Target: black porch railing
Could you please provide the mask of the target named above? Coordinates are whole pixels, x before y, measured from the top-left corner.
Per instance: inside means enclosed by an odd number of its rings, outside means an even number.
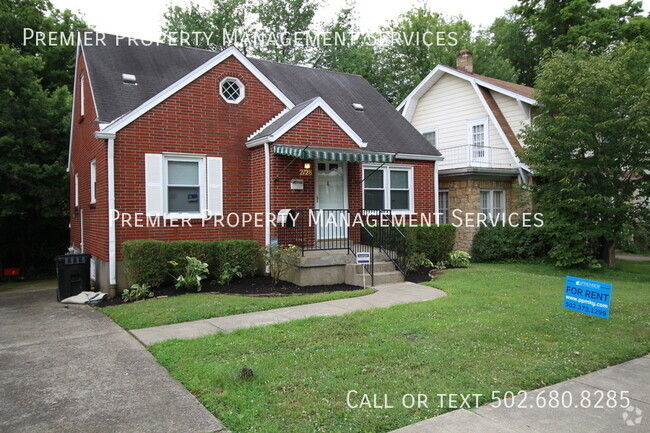
[[[283,245],[296,245],[301,249],[303,257],[306,251],[333,250],[346,250],[356,256],[360,252],[370,253],[370,263],[362,265],[371,277],[374,285],[374,260],[376,252],[383,252],[401,273],[406,275],[406,258],[407,248],[405,236],[393,222],[391,210],[363,210],[355,214],[347,209],[292,209],[278,224],[278,244]]]

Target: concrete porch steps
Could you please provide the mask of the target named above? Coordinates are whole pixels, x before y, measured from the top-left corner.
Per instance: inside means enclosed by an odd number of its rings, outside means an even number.
[[[374,262],[374,280],[371,284],[372,279],[364,269],[363,265],[351,264],[346,265],[346,276],[345,280],[346,284],[360,286],[364,286],[364,271],[365,273],[365,286],[398,283],[404,282],[404,277],[402,273],[397,270],[392,262],[388,261]]]

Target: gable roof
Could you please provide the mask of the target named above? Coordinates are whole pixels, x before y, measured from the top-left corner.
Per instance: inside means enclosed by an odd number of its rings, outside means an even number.
[[[299,104],[288,110],[284,111],[272,121],[264,126],[262,130],[252,135],[249,139],[247,146],[252,147],[258,144],[275,141],[311,113],[318,108],[322,109],[359,147],[364,148],[368,146],[342,118],[319,96]]]
[[[106,44],[90,44],[82,47],[89,70],[89,78],[98,109],[98,120],[106,125],[106,132],[115,132],[123,127],[231,55],[235,56],[284,102],[288,109],[319,97],[359,137],[361,142],[368,143],[367,150],[440,157],[440,153],[416,130],[361,76],[289,65],[245,57],[233,47],[219,53],[193,48],[152,43],[146,46],[139,39],[133,44],[112,35],[105,35]],[[124,84],[122,80],[123,73],[136,75],[137,85]],[[352,106],[353,102],[364,105],[364,111],[357,111]]]
[[[517,100],[534,106],[537,102],[534,98],[534,88],[529,87],[510,82],[481,75],[467,72],[461,69],[454,68],[443,65],[437,65],[399,105],[397,108],[408,120],[411,120],[415,110],[418,100],[443,76],[449,74],[467,81],[471,83],[511,97]]]

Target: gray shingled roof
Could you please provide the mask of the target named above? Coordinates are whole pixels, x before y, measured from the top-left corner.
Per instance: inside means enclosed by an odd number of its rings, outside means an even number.
[[[251,62],[296,105],[304,103],[318,96],[322,97],[337,113],[368,145],[366,150],[428,155],[441,154],[361,76],[289,65],[251,58]],[[110,122],[134,109],[218,54],[212,51],[162,44],[145,45],[129,43],[124,39],[118,44],[115,36],[105,35],[105,44],[86,44],[83,49],[88,67],[88,73],[98,111],[98,121]],[[121,76],[126,73],[136,75],[137,85],[124,84]],[[353,102],[364,105],[364,111],[356,111],[352,106]]]

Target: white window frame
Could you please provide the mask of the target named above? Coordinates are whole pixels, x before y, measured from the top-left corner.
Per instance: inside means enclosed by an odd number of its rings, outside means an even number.
[[[85,74],[81,74],[79,82],[80,82],[80,115],[81,117],[85,116]]]
[[[164,217],[169,219],[192,218],[203,218],[203,209],[206,209],[206,184],[207,184],[205,168],[205,157],[201,156],[179,155],[171,155],[163,154],[163,201]],[[169,212],[168,190],[170,186],[168,182],[168,166],[170,161],[187,162],[194,162],[198,163],[199,189],[199,212]]]
[[[90,203],[95,205],[96,201],[96,159],[92,159],[90,163]]]
[[[505,220],[506,210],[506,193],[505,189],[494,188],[496,189],[481,189],[479,196],[479,204],[481,211],[481,213],[486,214],[483,212],[482,199],[482,193],[488,193],[489,195],[488,211],[487,216],[492,216],[493,220],[495,219],[495,211],[494,192],[501,192],[501,205],[502,213],[500,216],[499,220]]]
[[[74,205],[75,207],[79,207],[79,174],[77,171],[74,176]]]
[[[438,149],[439,145],[439,128],[437,127],[430,127],[432,128],[427,128],[419,131],[423,136],[426,134],[431,133],[435,133],[435,143],[431,143],[434,148]],[[429,141],[428,138],[427,141]]]
[[[244,99],[245,95],[245,86],[238,78],[229,76],[222,79],[219,84],[219,92],[223,100],[228,103],[233,104],[238,104]],[[230,81],[234,82],[239,86],[240,90],[240,94],[238,98],[234,100],[230,100],[224,95],[223,90],[223,85],[226,81]]]
[[[449,190],[439,190],[438,202],[439,222],[441,224],[449,224]],[[446,202],[446,207],[440,206],[440,198],[445,194],[447,199]]]
[[[489,159],[489,120],[487,116],[482,118],[467,120],[467,133],[468,153],[469,161],[474,162],[487,162]],[[483,147],[483,156],[476,156],[475,151],[475,147],[478,148],[478,146],[475,146],[474,139],[473,128],[476,126],[483,126],[483,130],[484,138],[482,147]]]
[[[382,172],[383,180],[383,188],[367,188],[370,190],[384,190],[384,207],[391,210],[393,214],[413,214],[415,209],[414,200],[414,167],[412,166],[397,164],[387,164],[382,166],[378,164],[364,164],[362,167],[362,175],[364,180],[362,184],[362,205],[365,210],[365,192],[366,188],[365,183],[365,170],[373,170],[378,169],[379,172]],[[409,209],[402,209],[394,210],[390,209],[390,193],[392,189],[396,190],[409,191]],[[404,189],[402,188],[392,188],[390,184],[390,171],[403,171],[408,173],[408,187]]]

